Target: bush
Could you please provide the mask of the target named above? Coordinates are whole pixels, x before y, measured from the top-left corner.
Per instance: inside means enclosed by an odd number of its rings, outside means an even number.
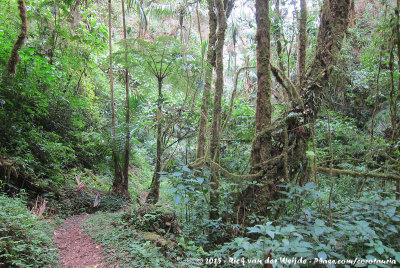
[[[0,193],[0,266],[11,267],[42,267],[50,265],[56,265],[58,258],[56,251],[53,245],[52,237],[53,229],[46,223],[30,213],[21,199],[8,197]]]
[[[312,262],[316,259],[323,261],[328,260],[344,260],[357,258],[367,260],[390,260],[400,262],[400,241],[398,235],[400,219],[396,213],[400,206],[400,201],[385,198],[384,192],[368,192],[361,199],[342,203],[334,203],[332,224],[330,224],[329,213],[326,207],[320,207],[320,201],[321,194],[311,182],[303,187],[297,186],[289,187],[290,191],[283,193],[286,197],[280,199],[276,205],[284,203],[289,204],[288,209],[276,222],[266,220],[264,224],[258,225],[248,228],[249,237],[240,237],[225,245],[219,250],[214,252],[214,256],[232,256],[236,259],[259,259],[264,260],[265,253],[272,249],[272,259],[306,258]],[[391,267],[392,263],[388,265],[380,264],[380,267]],[[278,267],[284,267],[278,260]]]
[[[61,198],[60,202],[58,205],[58,212],[64,217],[68,217],[74,215],[89,213],[88,214],[98,211],[114,212],[124,207],[125,206],[129,205],[129,201],[125,199],[108,192],[96,190],[92,188],[87,187],[83,189],[78,191],[75,187],[69,186],[65,186],[61,192],[60,190]],[[93,206],[97,195],[98,201],[98,206]]]
[[[109,263],[110,264],[117,262],[123,267],[177,267],[169,260],[167,260],[158,247],[151,241],[147,241],[143,237],[145,233],[136,232],[135,228],[128,228],[125,221],[121,218],[123,214],[119,213],[111,213],[103,214],[103,213],[92,216],[89,220],[84,223],[84,227],[95,241],[97,243],[102,244]],[[169,259],[174,258],[173,253],[169,253]]]

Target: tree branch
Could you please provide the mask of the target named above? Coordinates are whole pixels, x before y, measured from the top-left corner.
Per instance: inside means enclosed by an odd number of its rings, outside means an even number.
[[[317,167],[317,171],[321,173],[328,174],[331,172],[335,175],[348,175],[356,177],[362,177],[367,178],[365,177],[377,178],[393,180],[400,181],[400,176],[398,175],[392,174],[374,173],[364,172],[360,172],[348,170],[334,169],[333,167],[332,169],[328,168],[321,167]]]
[[[304,109],[304,104],[300,95],[296,88],[296,87],[284,73],[283,71],[276,67],[271,64],[270,63],[272,73],[275,77],[278,82],[284,87],[291,100],[300,105],[301,108]]]

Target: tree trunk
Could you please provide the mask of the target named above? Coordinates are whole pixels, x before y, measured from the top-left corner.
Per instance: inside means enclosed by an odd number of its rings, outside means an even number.
[[[274,33],[274,37],[276,41],[277,47],[277,51],[278,65],[282,72],[285,72],[284,63],[284,58],[283,60],[282,55],[283,49],[282,51],[281,36],[281,27],[280,22],[281,18],[280,9],[280,0],[276,0],[275,5],[275,10],[276,16],[275,25],[277,28],[275,32]]]
[[[400,102],[400,77],[399,77],[396,97],[392,96],[393,100],[391,98],[391,105],[393,101],[393,106],[391,110],[393,113],[391,114],[392,130],[392,139],[393,143],[397,140],[398,140],[400,133],[400,121],[397,114],[397,110],[398,102]],[[398,62],[398,66],[400,66],[400,29],[399,16],[400,0],[396,0],[396,8],[395,12],[396,18],[396,28],[395,26],[396,32],[397,50]],[[396,200],[400,200],[400,181],[396,181],[396,194],[395,196]]]
[[[271,132],[266,130],[271,124],[272,107],[271,102],[271,88],[270,65],[270,28],[269,5],[269,0],[256,0],[255,6],[256,8],[256,17],[257,29],[256,34],[257,78],[257,91],[255,121],[255,138],[253,142],[251,154],[252,160],[252,173],[255,174],[264,168],[263,163],[269,159],[271,155]],[[259,196],[270,200],[273,192],[268,184],[261,187],[250,186],[241,194],[236,206],[238,218],[236,223],[245,224],[247,211],[254,211],[257,209],[250,207],[254,204],[247,202],[258,192]],[[262,183],[263,177],[254,178],[258,183]],[[261,201],[259,199],[257,203]]]
[[[216,76],[214,100],[212,125],[210,145],[210,156],[217,164],[219,161],[220,137],[221,123],[222,99],[224,83],[223,50],[224,45],[225,33],[227,26],[227,20],[225,12],[223,0],[215,0],[215,4],[217,11],[217,16],[218,26],[216,35],[217,39],[215,48],[216,58]],[[219,206],[219,194],[218,190],[219,186],[219,178],[218,169],[212,166],[211,168],[210,185],[210,219],[215,220],[219,218],[218,208]]]
[[[22,47],[25,41],[27,35],[28,29],[27,22],[27,18],[25,2],[24,0],[18,0],[18,7],[20,14],[19,13],[21,20],[20,33],[16,42],[11,52],[11,55],[8,61],[7,66],[7,70],[10,76],[15,76],[16,72],[16,67],[19,63],[20,59],[18,52]]]
[[[154,204],[158,202],[159,198],[160,182],[159,180],[160,176],[159,172],[161,172],[162,144],[162,103],[163,99],[162,94],[162,82],[163,78],[159,76],[158,81],[158,90],[157,113],[157,144],[156,165],[154,171],[153,177],[149,193],[146,200],[147,203]]]
[[[215,66],[215,49],[216,37],[217,19],[216,15],[214,11],[214,4],[213,0],[208,0],[209,18],[209,40],[207,56],[207,60],[205,74],[205,82],[201,106],[199,126],[197,144],[197,150],[196,157],[197,159],[201,158],[205,156],[205,151],[206,139],[208,116],[208,112],[210,104],[210,98],[212,75],[213,69]]]
[[[321,17],[319,31],[317,38],[317,43],[316,54],[309,72],[306,76],[302,92],[302,104],[295,100],[288,117],[273,123],[274,127],[263,129],[262,133],[271,133],[274,141],[268,152],[262,151],[270,158],[259,165],[264,175],[258,181],[261,186],[257,185],[253,185],[245,189],[239,197],[235,207],[237,214],[236,222],[245,225],[249,225],[248,216],[252,214],[260,216],[266,216],[271,201],[278,198],[279,184],[288,183],[285,179],[285,174],[289,174],[290,179],[296,176],[300,176],[306,171],[305,167],[307,146],[311,137],[310,124],[314,122],[318,115],[320,108],[321,98],[324,88],[326,88],[330,72],[337,60],[344,36],[348,26],[348,21],[350,6],[350,0],[325,0],[321,12]],[[254,142],[256,143],[263,135],[257,134]],[[283,155],[288,161],[279,161]],[[268,159],[265,157],[258,157],[262,159]],[[252,160],[256,159],[254,155]]]
[[[109,72],[110,76],[110,82],[111,104],[111,121],[112,119],[111,125],[112,147],[112,154],[114,170],[113,189],[118,188],[122,181],[118,154],[116,144],[116,137],[115,116],[114,93],[114,89],[113,68],[112,45],[112,26],[111,21],[112,23],[111,14],[111,0],[109,0],[108,3],[109,26],[109,48],[110,68]]]
[[[130,145],[130,126],[129,128],[130,120],[129,94],[129,72],[126,66],[125,73],[126,100],[125,106],[126,112],[126,135],[124,153],[124,164],[121,173],[114,177],[114,179],[119,178],[113,182],[113,192],[130,200],[130,196],[128,188],[129,174],[129,167]],[[124,0],[122,0],[122,9],[123,27],[124,41],[127,37],[126,30],[125,11]],[[127,52],[125,52],[125,64],[127,64]],[[126,42],[125,44],[125,51],[127,51]]]
[[[306,0],[300,0],[300,10],[299,31],[298,56],[297,67],[298,69],[297,86],[301,87],[304,81],[305,76],[306,72],[306,58],[307,36],[306,28],[307,18],[307,7]]]

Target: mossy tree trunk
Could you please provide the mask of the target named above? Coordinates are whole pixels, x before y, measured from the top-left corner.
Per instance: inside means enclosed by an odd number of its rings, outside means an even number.
[[[217,18],[218,26],[216,35],[217,39],[215,47],[216,59],[216,77],[213,110],[213,115],[211,135],[210,146],[210,156],[217,164],[219,161],[220,137],[221,123],[222,99],[224,83],[224,79],[223,52],[224,42],[227,25],[227,19],[224,7],[224,3],[223,0],[215,0],[215,5],[217,12]],[[218,169],[211,167],[210,186],[210,219],[215,220],[219,218],[218,208],[219,206],[219,178]]]
[[[307,36],[306,28],[307,20],[307,5],[306,0],[300,0],[300,10],[299,31],[298,51],[297,70],[298,68],[297,86],[300,87],[303,83],[305,77],[306,71],[306,58]]]
[[[15,76],[16,72],[16,68],[20,60],[19,54],[18,53],[19,51],[22,47],[25,41],[27,34],[28,30],[27,21],[26,7],[25,2],[24,0],[18,0],[18,3],[19,15],[21,19],[20,33],[16,42],[15,43],[11,52],[11,55],[8,61],[7,66],[6,68],[10,76]]]
[[[215,66],[215,47],[216,39],[217,17],[214,11],[214,0],[208,0],[209,28],[209,39],[205,72],[205,82],[200,113],[199,128],[198,133],[196,159],[201,158],[205,156],[205,150],[206,140],[207,126],[209,110],[211,99],[211,85],[213,69]]]
[[[264,163],[271,157],[271,131],[264,131],[270,127],[272,111],[271,98],[271,86],[270,63],[270,28],[269,5],[269,0],[256,0],[255,6],[256,8],[256,17],[257,29],[256,34],[257,80],[257,95],[256,102],[255,125],[255,138],[253,142],[251,154],[252,162],[252,173],[256,174],[262,169],[266,170]],[[251,186],[246,188],[237,201],[237,215],[239,215],[242,221],[236,223],[243,223],[243,219],[247,216],[247,211],[253,211],[249,206],[258,205],[248,202],[257,190],[262,190],[262,195],[269,200],[271,199],[270,195],[273,194],[270,185],[264,185],[261,187]],[[262,183],[264,177],[253,178],[257,182]]]
[[[259,159],[268,159],[257,166],[264,172],[257,180],[260,184],[247,187],[238,198],[235,207],[237,213],[235,219],[238,224],[250,225],[248,216],[252,214],[260,216],[266,216],[272,200],[278,199],[279,184],[288,183],[286,173],[291,180],[297,176],[301,177],[306,170],[306,153],[311,135],[310,126],[317,118],[320,108],[322,93],[327,86],[327,82],[332,68],[336,63],[348,25],[350,6],[350,0],[325,0],[321,10],[321,16],[315,57],[310,67],[310,71],[305,77],[304,84],[301,91],[301,100],[293,99],[289,115],[276,122],[269,128],[263,129],[262,134],[271,133],[273,142],[267,152],[263,151],[267,156]],[[258,145],[258,140],[264,136],[256,133],[253,148]],[[287,161],[280,161],[284,155]]]
[[[281,40],[281,22],[280,4],[280,0],[275,0],[275,17],[276,15],[275,23],[274,23],[276,28],[274,32],[274,38],[276,41],[276,50],[278,61],[278,65],[282,72],[285,72],[284,61],[282,53],[283,51]]]

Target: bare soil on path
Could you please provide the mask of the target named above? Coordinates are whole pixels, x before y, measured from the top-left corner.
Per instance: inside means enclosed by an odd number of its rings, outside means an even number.
[[[77,215],[65,220],[63,224],[54,232],[55,241],[57,246],[60,251],[61,258],[59,263],[61,267],[70,268],[83,268],[90,267],[103,268],[107,267],[103,254],[103,249],[100,245],[96,245],[92,239],[83,232],[82,223],[90,217],[90,215]]]

